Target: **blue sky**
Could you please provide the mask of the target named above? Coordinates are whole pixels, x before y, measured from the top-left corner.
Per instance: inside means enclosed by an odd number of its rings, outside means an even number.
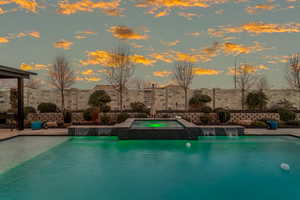
[[[255,73],[261,76],[266,76],[271,86],[279,88],[286,86],[283,69],[288,55],[299,52],[300,27],[299,0],[163,0],[137,0],[128,1],[116,0],[110,1],[88,0],[71,0],[67,1],[45,0],[0,0],[0,52],[1,64],[14,67],[37,72],[40,79],[47,80],[47,69],[57,55],[64,55],[69,59],[77,77],[76,87],[83,88],[90,88],[97,84],[105,84],[104,74],[107,67],[104,59],[110,50],[117,45],[120,40],[130,45],[136,67],[135,78],[155,82],[164,85],[172,82],[172,73],[174,62],[182,60],[192,60],[195,65],[195,76],[192,87],[203,88],[233,88],[233,83],[230,69],[233,65],[236,55],[242,63],[246,62],[252,66]]]

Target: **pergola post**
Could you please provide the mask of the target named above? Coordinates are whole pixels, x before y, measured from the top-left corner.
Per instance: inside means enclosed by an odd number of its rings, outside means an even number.
[[[17,118],[18,130],[24,130],[24,82],[23,78],[17,78],[18,82],[18,87],[17,91],[18,95],[18,114]]]

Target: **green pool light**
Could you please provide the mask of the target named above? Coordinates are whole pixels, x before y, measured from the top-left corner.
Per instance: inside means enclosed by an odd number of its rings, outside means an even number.
[[[150,123],[149,125],[148,123],[148,127],[155,127],[155,128],[159,127],[163,127],[163,124],[154,123]]]

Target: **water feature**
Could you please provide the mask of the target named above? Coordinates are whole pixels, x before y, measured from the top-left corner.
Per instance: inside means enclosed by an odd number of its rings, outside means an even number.
[[[235,128],[227,127],[229,128],[224,128],[224,130],[227,136],[232,137],[240,136],[239,135],[238,130],[239,129]]]
[[[202,128],[203,134],[203,136],[216,136],[216,132],[215,128]]]

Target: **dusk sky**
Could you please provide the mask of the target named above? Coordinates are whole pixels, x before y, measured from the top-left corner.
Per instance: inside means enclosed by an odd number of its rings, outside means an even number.
[[[246,62],[252,66],[255,73],[266,76],[271,86],[281,88],[286,86],[283,69],[288,55],[300,51],[300,0],[131,0],[127,1],[117,0],[108,1],[90,0],[71,0],[67,1],[45,0],[0,0],[0,22],[1,26],[0,35],[1,65],[9,66],[37,72],[40,79],[46,79],[47,69],[57,55],[65,55],[69,60],[76,73],[77,81],[74,87],[83,88],[90,88],[97,84],[106,84],[104,76],[108,53],[121,40],[131,46],[132,60],[136,65],[135,78],[156,82],[163,85],[172,83],[172,72],[175,61],[188,60],[195,63],[193,88],[232,88],[233,84],[231,70],[234,64],[235,57],[239,57],[241,63]]]

